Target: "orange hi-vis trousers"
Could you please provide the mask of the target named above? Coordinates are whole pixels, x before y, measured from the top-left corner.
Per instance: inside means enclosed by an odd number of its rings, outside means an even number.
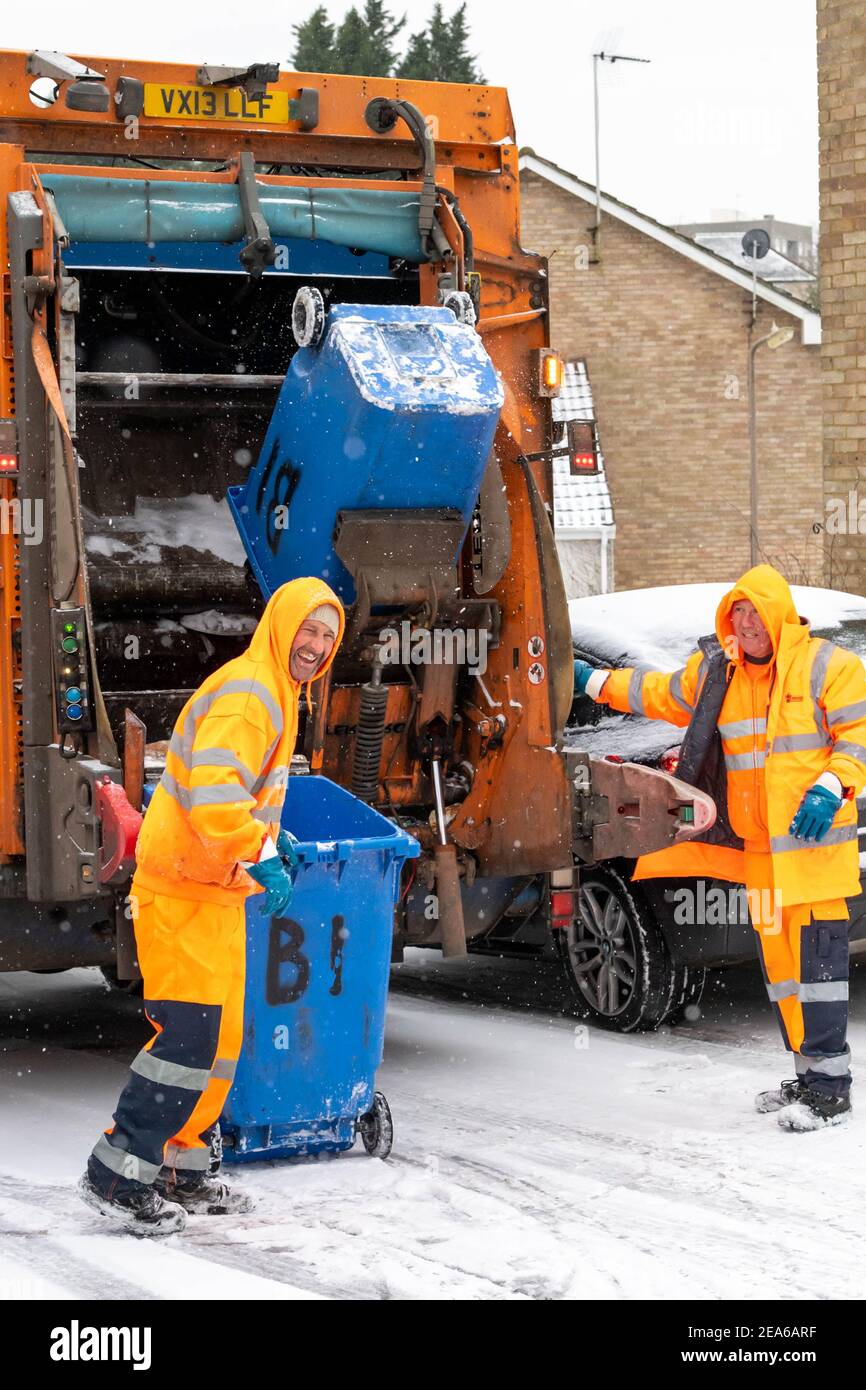
[[[771,854],[745,851],[747,896],[752,923],[755,928],[768,995],[778,1019],[786,1048],[793,1052],[797,1076],[810,1087],[832,1095],[846,1094],[851,1085],[850,1051],[847,1045],[849,974],[849,912],[844,898],[783,908],[775,899]]]
[[[145,1013],[156,1031],[133,1061],[110,1128],[99,1138],[87,1167],[95,1186],[107,1196],[154,1183],[163,1165],[189,1177],[207,1172],[211,1159],[211,1140],[232,1082],[242,1042],[245,962],[245,912],[243,903],[235,906],[155,894],[132,883],[131,896],[139,963],[143,977]]]

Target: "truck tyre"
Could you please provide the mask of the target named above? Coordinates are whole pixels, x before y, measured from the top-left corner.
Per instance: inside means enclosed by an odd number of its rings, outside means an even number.
[[[672,1008],[678,1003],[677,986],[682,973],[674,968],[659,926],[638,885],[632,884],[624,870],[611,863],[580,869],[575,919],[571,926],[554,932],[565,976],[576,1001],[579,1015],[604,1028],[622,1033],[656,1028],[666,1020]]]

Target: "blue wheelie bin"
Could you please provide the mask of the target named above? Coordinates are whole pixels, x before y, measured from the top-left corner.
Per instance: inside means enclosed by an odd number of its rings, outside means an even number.
[[[220,1121],[224,1159],[229,1162],[289,1157],[349,1149],[359,1131],[368,1152],[384,1157],[391,1147],[391,1122],[386,1100],[374,1090],[375,1073],[382,1058],[394,911],[402,863],[419,854],[419,842],[351,794],[322,776],[298,775],[288,779],[281,825],[296,837],[299,860],[293,899],[285,917],[269,917],[260,906],[264,895],[255,894],[247,902],[247,957],[244,1038],[234,1082]]]

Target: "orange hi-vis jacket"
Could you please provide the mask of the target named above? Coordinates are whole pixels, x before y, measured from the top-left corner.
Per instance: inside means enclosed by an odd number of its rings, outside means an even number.
[[[331,652],[314,677],[317,681],[330,666],[344,631],[343,607],[326,582],[305,577],[282,585],[270,598],[247,650],[209,676],[182,709],[169,744],[164,772],[144,818],[136,849],[135,886],[168,896],[237,905],[253,892],[261,891],[239,863],[257,861],[265,836],[277,837],[290,763],[297,737],[300,684],[290,675],[289,655],[301,622],[320,604],[333,604],[340,616],[340,630]]]
[[[798,617],[788,584],[772,566],[762,565],[752,568],[722,600],[716,613],[716,634],[728,658],[727,687],[718,720],[725,766],[728,813],[732,830],[741,837],[746,851],[771,854],[773,881],[783,906],[854,896],[860,891],[856,796],[866,784],[866,673],[859,656],[829,641],[811,636],[807,619]],[[611,671],[597,699],[615,709],[666,720],[683,728],[690,723],[706,676],[705,655],[697,650],[678,672],[662,673],[636,668]],[[843,802],[826,836],[818,844],[791,836],[789,827],[805,792],[826,771],[836,774],[843,787]],[[745,879],[744,856],[736,850],[695,842],[650,856],[667,873],[719,874],[720,857],[729,856],[727,877]],[[730,614],[734,603],[743,598],[753,603],[773,642],[773,659],[765,668],[746,662],[734,637]]]

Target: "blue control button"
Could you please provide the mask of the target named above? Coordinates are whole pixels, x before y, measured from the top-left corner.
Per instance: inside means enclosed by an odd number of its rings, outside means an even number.
[[[81,719],[83,711],[80,704],[70,704],[66,710],[66,715],[69,719],[76,720]]]
[[[65,697],[68,702],[78,704],[81,700],[81,692],[79,688],[75,687],[68,687],[65,692]]]

